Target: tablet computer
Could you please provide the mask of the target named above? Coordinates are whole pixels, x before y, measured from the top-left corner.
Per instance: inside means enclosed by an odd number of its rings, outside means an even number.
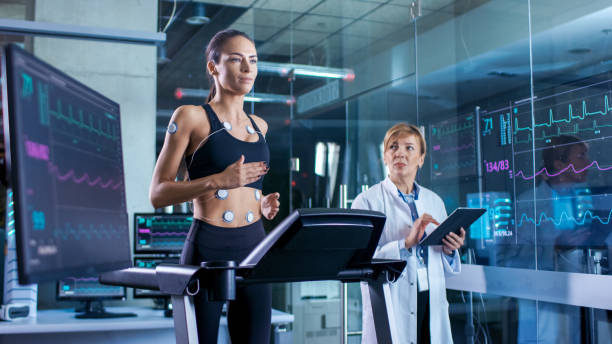
[[[460,228],[462,227],[467,231],[471,224],[475,222],[480,216],[486,212],[486,209],[482,208],[465,208],[459,207],[454,210],[446,220],[442,222],[439,226],[422,240],[419,244],[424,246],[435,245],[443,245],[442,239],[451,232],[460,233]]]

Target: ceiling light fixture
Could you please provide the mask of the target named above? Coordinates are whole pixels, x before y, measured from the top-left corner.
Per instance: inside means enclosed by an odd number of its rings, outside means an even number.
[[[258,72],[263,73],[277,74],[281,76],[289,76],[289,75],[310,77],[327,78],[342,79],[345,81],[353,81],[355,77],[354,71],[351,69],[309,65],[293,64],[269,62],[262,62],[257,63]]]
[[[157,54],[158,52],[157,60],[157,64],[160,65],[164,65],[170,62],[171,62],[171,60],[167,55],[167,53],[165,45],[159,45],[157,48]]]
[[[291,96],[286,95],[263,93],[258,93],[256,92],[247,94],[244,99],[246,102],[265,103],[277,103],[290,105],[295,103],[295,98]],[[181,99],[186,97],[195,98],[206,98],[209,93],[209,89],[200,89],[180,88],[176,88],[174,95],[176,99]]]
[[[202,3],[196,3],[198,4],[194,4],[194,9],[193,16],[189,17],[185,20],[187,24],[194,25],[202,25],[206,24],[210,22],[210,18],[205,15],[205,5]]]

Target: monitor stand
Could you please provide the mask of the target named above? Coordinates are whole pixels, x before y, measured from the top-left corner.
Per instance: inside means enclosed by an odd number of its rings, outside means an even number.
[[[106,312],[103,305],[101,300],[89,300],[85,302],[84,307],[76,310],[76,312],[83,312],[85,313],[76,314],[74,318],[83,319],[98,319],[111,318],[130,317],[134,317],[137,315],[134,313],[116,313]]]

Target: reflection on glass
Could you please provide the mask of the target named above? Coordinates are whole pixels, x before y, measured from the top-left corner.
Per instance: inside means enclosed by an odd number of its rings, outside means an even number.
[[[609,0],[595,0],[579,5],[575,1],[469,0],[421,0],[421,16],[411,23],[411,7],[403,1],[385,2],[336,0],[277,3],[260,1],[237,17],[234,27],[251,31],[259,45],[260,61],[354,70],[353,81],[297,76],[293,79],[266,73],[256,92],[293,95],[297,102],[288,108],[270,107],[271,112],[283,113],[292,157],[300,158],[301,168],[286,178],[291,184],[292,207],[338,206],[338,185],[346,185],[349,201],[359,193],[362,187],[383,179],[387,173],[381,161],[380,139],[391,124],[402,121],[423,125],[430,145],[427,163],[419,173],[418,182],[432,186],[450,211],[459,206],[487,208],[487,214],[469,229],[469,247],[475,252],[475,264],[563,272],[609,274],[612,249],[611,219],[612,209],[612,161],[606,149],[612,136],[612,29],[609,22],[612,12]],[[473,314],[479,321],[475,328],[478,340],[503,338],[506,343],[540,341],[548,335],[559,340],[576,340],[556,328],[575,331],[585,340],[587,324],[576,324],[585,319],[586,309],[485,295],[474,297]],[[348,288],[348,323],[349,343],[359,339],[360,322],[351,320],[350,306],[360,298]],[[466,337],[461,323],[452,324],[457,343]],[[451,305],[451,309],[466,306],[459,297]],[[499,315],[497,324],[494,320],[500,310],[508,310],[508,315]]]

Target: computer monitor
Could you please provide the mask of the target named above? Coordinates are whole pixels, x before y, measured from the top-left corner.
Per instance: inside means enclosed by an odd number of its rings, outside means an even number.
[[[172,316],[172,305],[170,301],[170,294],[165,294],[159,291],[146,289],[134,288],[133,291],[133,297],[136,299],[143,299],[148,298],[153,300],[155,304],[155,309],[159,309],[164,310],[164,314],[167,318]],[[165,257],[161,256],[153,257],[134,257],[134,267],[155,269],[157,265],[162,263],[167,264],[179,264],[179,255],[171,257]]]
[[[109,318],[135,316],[133,313],[112,313],[106,312],[102,304],[102,300],[115,299],[125,299],[126,295],[126,287],[104,285],[100,283],[97,276],[70,276],[57,282],[57,296],[58,300],[84,301],[84,307],[76,310],[83,313],[75,315],[76,318]]]
[[[14,192],[15,221],[19,280],[21,284],[57,280],[69,276],[96,275],[102,272],[131,266],[129,239],[129,220],[126,210],[126,204],[119,105],[15,45],[8,45],[3,50],[2,59],[3,91],[2,100],[5,111],[4,122],[7,167],[10,172],[10,185]]]
[[[155,269],[157,265],[162,263],[177,264],[180,262],[178,257],[173,258],[161,257],[135,257],[134,260],[134,267],[143,268],[148,268]],[[161,292],[160,291],[144,289],[134,288],[134,298],[169,298],[169,295]]]
[[[191,214],[171,214],[149,213],[138,213],[134,215],[134,253],[179,253],[182,251],[185,239],[189,231],[193,218]]]
[[[125,288],[123,287],[104,285],[99,283],[97,276],[90,276],[86,277],[68,277],[58,281],[58,292],[57,297],[61,300],[76,300],[80,301],[106,299],[124,299],[126,295]]]

